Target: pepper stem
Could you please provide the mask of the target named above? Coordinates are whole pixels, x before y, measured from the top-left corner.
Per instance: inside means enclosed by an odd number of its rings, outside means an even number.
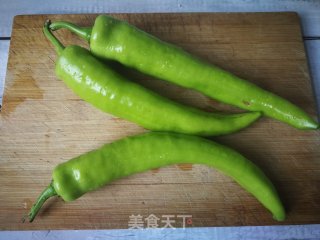
[[[51,21],[47,19],[43,27],[43,32],[44,34],[51,43],[53,44],[58,55],[60,55],[64,49],[65,48],[62,44],[52,33],[49,27],[50,27]]]
[[[57,21],[50,24],[50,29],[53,31],[63,28],[67,29],[82,38],[89,42],[90,40],[92,29],[91,27],[80,27],[72,23],[64,21]]]
[[[32,207],[28,215],[29,221],[30,222],[32,222],[41,208],[45,201],[51,197],[56,196],[54,195],[58,195],[57,194],[51,182],[49,186],[41,193],[36,202]]]

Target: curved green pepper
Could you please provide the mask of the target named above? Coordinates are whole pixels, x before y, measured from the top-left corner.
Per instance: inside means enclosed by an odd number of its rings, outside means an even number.
[[[188,134],[207,135],[218,135],[232,133],[250,125],[262,115],[258,112],[227,115],[206,112],[174,102],[146,89],[138,84],[127,80],[122,76],[115,72],[97,59],[87,50],[78,46],[69,46],[65,48],[62,45],[51,33],[48,28],[48,22],[44,28],[44,32],[47,37],[54,45],[59,55],[56,65],[55,71],[57,76],[61,79],[78,95],[83,99],[103,111],[136,123],[148,129],[159,131],[170,131]]]
[[[29,221],[33,220],[43,204],[48,198],[58,194],[64,201],[73,201],[88,192],[97,189],[114,180],[137,173],[164,166],[180,163],[204,164],[217,169],[234,179],[238,183],[261,202],[273,215],[274,219],[280,221],[285,219],[285,211],[274,187],[270,181],[258,167],[237,152],[229,148],[209,140],[198,137],[180,134],[153,132],[143,134],[125,138],[103,146],[98,149],[82,155],[59,165],[54,170],[52,176],[52,182],[39,197],[36,203],[29,212]]]
[[[65,27],[90,42],[91,52],[98,57],[115,60],[120,62],[124,65],[131,67],[150,75],[176,84],[184,87],[196,90],[210,97],[225,103],[230,104],[251,111],[258,111],[269,117],[279,120],[300,129],[316,129],[320,126],[301,109],[288,101],[270,92],[264,90],[255,85],[217,67],[200,60],[191,55],[180,48],[162,41],[153,36],[146,33],[123,21],[118,20],[109,16],[101,15],[96,18],[93,28],[81,28],[71,23],[65,22],[53,22],[50,27],[53,31]]]

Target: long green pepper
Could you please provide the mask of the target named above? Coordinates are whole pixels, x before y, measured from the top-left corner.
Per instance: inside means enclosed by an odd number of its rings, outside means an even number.
[[[148,170],[178,163],[184,163],[203,164],[217,169],[229,176],[260,201],[273,215],[274,219],[281,221],[285,219],[285,211],[274,187],[270,181],[258,167],[237,152],[229,148],[209,140],[194,136],[170,133],[151,132],[143,134],[125,138],[103,146],[98,149],[82,155],[59,165],[54,170],[52,176],[52,183],[45,189],[31,209],[29,215],[29,221],[33,220],[46,200],[51,197],[57,195],[61,197],[64,201],[72,201],[80,197],[87,192],[100,188],[110,182],[117,179]]]
[[[129,81],[93,56],[88,50],[78,46],[70,46],[64,47],[49,30],[49,22],[47,22],[44,28],[44,33],[54,46],[59,56],[55,69],[56,75],[65,82],[67,86],[73,90],[80,97],[94,106],[103,111],[136,123],[145,128],[156,131],[166,131],[199,135],[218,135],[231,133],[246,127],[258,119],[262,115],[258,112],[252,112],[229,115],[205,112],[200,110],[177,103],[161,96],[131,81]]]
[[[95,55],[101,58],[116,60],[124,65],[134,68],[142,72],[187,88],[196,90],[212,98],[228,104],[233,105],[246,110],[262,112],[266,116],[279,120],[300,129],[315,129],[319,128],[319,124],[317,123],[301,109],[288,101],[270,92],[264,90],[253,84],[215,66],[194,57],[180,48],[168,43],[166,43],[147,33],[123,21],[115,19],[109,16],[101,15],[96,18],[93,28],[82,28],[68,22],[61,21],[52,23],[50,27],[53,31],[64,27],[68,29],[85,39],[90,43],[91,52]]]

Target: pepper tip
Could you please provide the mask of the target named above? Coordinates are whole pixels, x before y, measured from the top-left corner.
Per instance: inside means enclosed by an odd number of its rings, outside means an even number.
[[[46,19],[44,25],[46,27],[47,27],[51,24],[51,20],[50,19]]]

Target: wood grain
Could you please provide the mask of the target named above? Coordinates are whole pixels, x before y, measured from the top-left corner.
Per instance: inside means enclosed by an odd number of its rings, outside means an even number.
[[[99,111],[81,100],[54,76],[55,51],[40,31],[45,20],[68,20],[84,26],[92,25],[96,15],[38,15],[38,16],[15,16],[10,49],[3,107],[0,117],[0,229],[72,229],[127,228],[130,214],[146,216],[153,214],[160,218],[166,214],[192,214],[193,226],[269,225],[280,224],[303,224],[320,222],[320,136],[319,131],[300,131],[274,120],[263,118],[251,127],[236,134],[214,139],[238,150],[262,168],[276,185],[287,209],[288,215],[286,221],[279,223],[273,220],[270,214],[251,196],[229,178],[214,170],[200,165],[185,165],[165,167],[119,180],[97,191],[90,193],[71,203],[64,203],[58,198],[49,201],[33,224],[21,223],[21,217],[27,213],[36,197],[50,181],[52,170],[57,164],[109,142],[145,131],[134,124]],[[295,13],[194,14],[114,14],[116,18],[124,19],[166,41],[179,45],[190,52],[286,98],[298,105],[316,118],[315,107],[301,34],[299,19]],[[210,111],[216,110],[240,111],[209,99],[196,92],[177,87],[161,81],[144,76],[139,73],[116,66],[121,73],[151,89],[174,100]],[[59,31],[56,36],[66,44],[88,45],[67,31]]]

